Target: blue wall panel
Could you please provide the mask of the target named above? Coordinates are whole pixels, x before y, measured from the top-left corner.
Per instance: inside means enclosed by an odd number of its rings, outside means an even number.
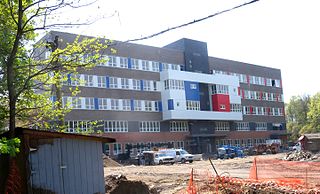
[[[132,68],[131,59],[132,58],[128,58],[128,68],[131,69]]]
[[[168,99],[168,110],[174,110],[174,103],[173,99]]]
[[[106,88],[109,88],[109,77],[106,77]]]
[[[159,63],[159,71],[161,72],[163,69],[163,64],[161,63]]]
[[[130,101],[131,109],[131,111],[134,111],[134,100],[132,98]]]
[[[140,83],[141,91],[143,91],[144,83],[143,85],[143,80],[140,80]]]
[[[200,101],[200,96],[199,83],[195,82],[184,81],[186,82],[184,82],[185,88],[186,101],[187,100]]]
[[[98,98],[94,98],[94,100],[95,110],[99,110],[99,103]]]
[[[158,104],[159,108],[159,112],[162,112],[163,111],[162,106],[162,101],[159,101]]]

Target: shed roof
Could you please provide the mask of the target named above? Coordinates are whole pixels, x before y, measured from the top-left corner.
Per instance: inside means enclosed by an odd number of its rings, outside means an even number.
[[[93,141],[98,141],[106,143],[112,143],[117,141],[114,138],[104,137],[102,135],[96,134],[85,135],[81,134],[71,133],[66,133],[54,131],[42,130],[37,130],[33,129],[23,128],[18,127],[17,129],[16,127],[16,134],[21,135],[30,135],[35,138],[60,138],[75,139],[79,139]]]
[[[320,139],[320,133],[311,133],[309,134],[304,134],[304,136],[305,136],[309,139]]]

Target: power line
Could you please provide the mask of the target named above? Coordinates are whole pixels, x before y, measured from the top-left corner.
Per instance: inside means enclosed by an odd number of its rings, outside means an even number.
[[[130,39],[123,42],[121,43],[125,43],[138,41],[152,38],[156,36],[160,35],[173,30],[184,27],[189,25],[194,24],[207,19],[217,16],[230,11],[240,8],[245,6],[259,1],[260,0],[252,0],[252,1],[244,3],[228,9],[221,11],[215,13],[202,18],[191,21],[180,25],[169,28],[165,30],[163,30],[159,32],[146,36],[140,38]]]

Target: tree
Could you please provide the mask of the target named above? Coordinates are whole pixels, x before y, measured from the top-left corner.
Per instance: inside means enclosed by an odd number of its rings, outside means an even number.
[[[309,109],[310,96],[306,95],[302,96],[295,96],[291,97],[289,104],[286,105],[286,113],[287,127],[288,131],[292,133],[291,138],[291,139],[295,141],[298,137],[300,134],[301,129],[307,124],[307,116]]]
[[[319,92],[310,98],[312,99],[310,99],[309,111],[307,115],[308,120],[307,125],[302,128],[301,132],[304,133],[316,133],[320,132],[320,92]]]
[[[48,42],[44,39],[33,45],[31,44],[35,39],[37,30],[46,30],[55,27],[61,27],[77,25],[87,25],[91,22],[79,23],[53,23],[49,20],[59,12],[59,10],[67,7],[76,8],[81,7],[86,5],[76,5],[71,1],[49,0],[6,0],[0,2],[0,32],[0,76],[0,117],[3,126],[6,126],[6,121],[9,125],[9,135],[8,139],[1,139],[0,148],[0,153],[10,153],[18,151],[16,148],[19,143],[15,138],[15,130],[17,123],[29,125],[36,123],[47,126],[46,122],[52,118],[56,118],[60,126],[64,123],[60,121],[68,110],[62,106],[61,96],[53,103],[50,98],[54,93],[52,93],[52,86],[55,86],[55,93],[59,90],[63,89],[63,84],[71,73],[76,73],[79,68],[89,68],[103,60],[100,56],[101,52],[107,48],[108,43],[103,40],[95,38],[91,38],[75,37],[73,42],[68,44],[58,37],[54,35],[53,40]],[[42,57],[51,49],[50,56],[46,58]],[[71,93],[78,93],[77,87]],[[50,38],[50,32],[46,38]]]

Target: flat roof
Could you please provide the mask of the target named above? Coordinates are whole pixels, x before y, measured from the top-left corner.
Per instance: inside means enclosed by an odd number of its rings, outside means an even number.
[[[17,129],[16,127],[16,134],[29,135],[36,138],[60,138],[75,139],[79,139],[93,141],[99,141],[105,143],[112,143],[117,141],[113,138],[105,137],[99,134],[91,134],[87,135],[74,133],[67,133],[54,131],[42,130],[30,129],[26,128],[22,128],[18,127]]]

